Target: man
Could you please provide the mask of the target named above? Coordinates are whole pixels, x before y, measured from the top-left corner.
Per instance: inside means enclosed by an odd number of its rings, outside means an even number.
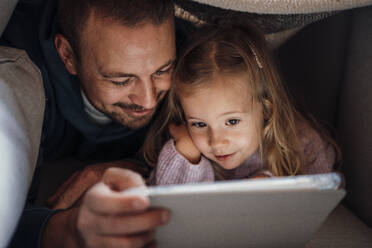
[[[171,74],[175,58],[175,40],[172,3],[168,0],[60,0],[57,5],[54,1],[20,1],[2,37],[1,44],[7,46],[0,49],[1,84],[14,98],[1,94],[1,100],[8,108],[2,113],[9,126],[15,126],[18,131],[7,137],[11,145],[19,148],[5,153],[10,157],[9,161],[14,162],[18,154],[23,159],[6,165],[11,167],[4,178],[12,178],[5,182],[13,192],[6,197],[13,208],[8,211],[13,220],[8,225],[15,225],[38,155],[38,164],[72,156],[82,161],[107,161],[134,157],[140,147],[149,123],[170,85]],[[154,241],[153,232],[154,228],[167,222],[169,213],[162,209],[148,210],[149,198],[120,195],[116,192],[131,187],[143,185],[143,179],[134,172],[117,168],[107,170],[100,181],[86,193],[80,205],[64,211],[53,211],[43,208],[25,208],[12,242],[11,247],[141,247]],[[20,51],[8,47],[26,50],[28,56]],[[15,195],[17,199],[12,201],[11,195]]]

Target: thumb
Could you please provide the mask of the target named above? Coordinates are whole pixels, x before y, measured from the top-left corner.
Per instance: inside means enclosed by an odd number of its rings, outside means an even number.
[[[125,194],[125,189],[136,187],[145,187],[144,181],[140,175],[128,169],[116,168],[113,167],[106,170],[102,177],[102,181],[94,186],[88,191],[82,204],[82,207],[88,209],[92,212],[103,214],[118,214],[129,213],[135,211],[142,211],[149,207],[149,200],[147,196],[129,194]]]
[[[145,183],[143,179],[139,174],[127,169],[117,168],[113,167],[106,170],[102,178],[103,183],[107,185],[112,191],[122,191],[126,189],[134,187],[145,186]]]

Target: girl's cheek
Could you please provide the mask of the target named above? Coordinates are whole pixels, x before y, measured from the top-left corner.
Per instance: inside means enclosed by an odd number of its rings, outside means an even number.
[[[198,149],[199,151],[203,153],[206,149],[207,141],[203,135],[191,134],[191,137],[195,145]]]

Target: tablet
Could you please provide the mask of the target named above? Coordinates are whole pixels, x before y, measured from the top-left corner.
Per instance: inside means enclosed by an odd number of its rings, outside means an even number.
[[[202,248],[253,247],[257,248],[266,247],[303,247],[312,237],[330,213],[337,205],[345,195],[345,190],[339,189],[342,179],[338,174],[334,173],[313,175],[271,178],[264,178],[248,180],[223,181],[211,183],[204,183],[150,187],[145,189],[138,189],[137,193],[149,195],[152,207],[163,207],[169,209],[171,213],[171,218],[169,224],[158,228],[156,232],[157,247],[164,248],[183,248],[198,247]]]

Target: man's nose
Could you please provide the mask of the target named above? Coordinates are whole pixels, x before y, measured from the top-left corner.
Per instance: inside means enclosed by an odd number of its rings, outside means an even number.
[[[157,92],[155,87],[154,86],[153,81],[152,83],[150,79],[149,81],[144,81],[140,82],[137,86],[135,91],[130,98],[133,103],[137,105],[141,106],[145,109],[151,109],[155,107],[157,103]]]

